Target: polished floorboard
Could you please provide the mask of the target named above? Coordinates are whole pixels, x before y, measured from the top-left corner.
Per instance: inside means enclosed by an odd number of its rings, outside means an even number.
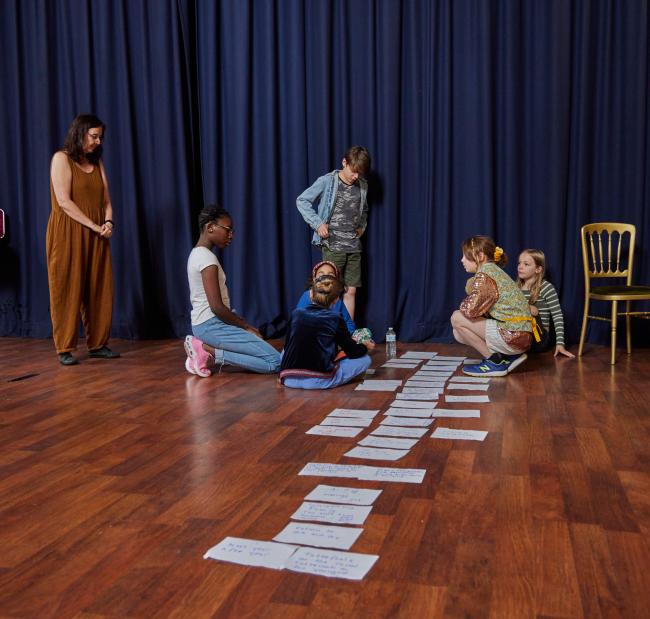
[[[78,367],[59,367],[49,341],[2,338],[0,342],[0,612],[1,618],[259,618],[526,617],[553,618],[650,617],[650,350],[620,351],[617,366],[610,367],[608,348],[589,346],[582,360],[554,359],[549,353],[530,360],[506,378],[493,380],[479,419],[443,419],[436,425],[490,431],[484,442],[423,439],[398,463],[356,461],[342,455],[359,440],[304,434],[335,407],[384,409],[393,398],[391,393],[354,391],[354,384],[326,392],[291,391],[277,385],[275,377],[227,371],[204,380],[184,372],[181,341],[112,342],[123,358],[111,361],[82,359]],[[383,489],[352,551],[380,555],[364,581],[354,582],[202,560],[205,551],[228,535],[269,541],[284,527],[305,496],[319,483]],[[297,474],[307,462],[339,462],[427,469],[423,484],[378,483],[334,478],[301,477]],[[471,352],[457,345],[400,345],[399,350],[437,350],[440,354],[463,355]],[[381,369],[376,378],[405,378],[414,370]],[[383,353],[374,355],[373,368],[383,363]]]

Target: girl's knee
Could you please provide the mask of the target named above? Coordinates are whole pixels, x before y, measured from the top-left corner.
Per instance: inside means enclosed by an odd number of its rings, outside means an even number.
[[[456,328],[463,322],[463,318],[464,318],[462,314],[459,310],[455,310],[452,314],[450,320],[452,327]]]

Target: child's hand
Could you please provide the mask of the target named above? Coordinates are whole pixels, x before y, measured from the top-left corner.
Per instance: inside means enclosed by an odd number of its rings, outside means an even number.
[[[320,238],[327,238],[329,237],[328,224],[324,223],[320,224],[316,230],[316,231]]]
[[[575,358],[575,355],[573,354],[569,351],[562,345],[556,345],[555,351],[554,354],[555,358],[559,354],[563,355],[569,358]]]
[[[374,350],[376,346],[375,342],[372,340],[368,340],[363,343],[366,348],[367,348],[368,352],[370,352]]]
[[[357,238],[359,238],[363,235],[364,231],[365,230],[361,228],[357,228],[356,230],[356,234]]]
[[[251,333],[261,339],[263,339],[262,335],[261,334],[258,329],[249,325],[245,330]]]
[[[534,305],[529,305],[531,315],[533,316],[537,316],[539,315],[539,311],[537,307]],[[556,353],[557,355],[557,350]]]

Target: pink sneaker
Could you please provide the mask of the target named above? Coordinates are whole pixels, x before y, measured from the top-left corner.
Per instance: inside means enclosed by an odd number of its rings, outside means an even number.
[[[193,360],[189,357],[187,357],[185,363],[185,368],[188,373],[195,375],[197,374],[196,369],[195,371]]]
[[[207,377],[211,376],[211,372],[207,366],[211,356],[203,349],[202,342],[193,336],[189,335],[186,336],[184,344],[186,352],[188,356],[188,361],[186,361],[186,370],[191,371],[188,365],[194,369],[194,373],[201,377]]]

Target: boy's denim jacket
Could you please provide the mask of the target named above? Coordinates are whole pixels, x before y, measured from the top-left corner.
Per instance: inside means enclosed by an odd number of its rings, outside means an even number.
[[[304,220],[314,231],[323,223],[329,223],[335,203],[338,185],[338,176],[339,170],[335,170],[320,177],[296,199],[296,205]],[[367,224],[368,209],[367,200],[367,183],[365,179],[359,178],[360,194],[360,205],[359,226],[364,232]],[[321,246],[321,239],[317,232],[313,233],[312,245]],[[314,206],[318,202],[318,208],[316,213]]]

